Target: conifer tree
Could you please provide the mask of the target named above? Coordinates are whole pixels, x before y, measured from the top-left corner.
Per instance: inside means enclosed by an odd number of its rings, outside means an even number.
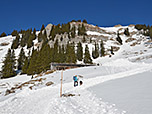
[[[22,48],[23,47],[26,45],[26,41],[25,34],[23,34],[21,40],[20,44]]]
[[[72,63],[76,63],[77,59],[75,51],[75,45],[76,44],[72,43],[71,48],[71,59]]]
[[[27,42],[27,48],[31,48],[34,44],[33,41],[35,37],[34,34],[30,34],[30,35]]]
[[[53,39],[53,42],[56,35],[55,28],[55,26],[53,24],[51,31],[50,32],[50,37],[52,41]]]
[[[18,34],[17,30],[15,30],[10,34],[13,36],[19,35]]]
[[[36,29],[34,27],[33,34],[36,35]]]
[[[59,55],[59,63],[61,63],[62,59],[62,50],[61,46],[57,47],[59,48],[58,57]]]
[[[78,29],[78,35],[86,35],[86,30],[84,25],[83,23],[81,27],[79,24]]]
[[[15,53],[13,49],[11,52],[11,60],[12,68],[15,72],[16,67],[16,58],[15,60],[16,56],[15,58]],[[15,74],[16,74],[17,73],[15,73]]]
[[[119,33],[118,31],[116,40],[122,45],[122,40],[120,36],[119,37]]]
[[[1,33],[0,37],[3,37],[7,36],[5,32]]]
[[[127,27],[124,32],[124,33],[126,36],[130,36],[129,29]]]
[[[36,69],[37,65],[36,62],[38,53],[37,50],[35,50],[33,49],[32,53],[29,64],[27,71],[27,74],[30,75],[36,74]]]
[[[57,39],[54,44],[52,56],[52,62],[58,62],[59,61],[59,57],[58,52],[59,52],[58,47],[59,47],[58,43],[58,39]]]
[[[63,56],[59,57],[61,58],[61,63],[65,63],[66,61],[66,55],[64,45],[62,45],[61,54]]]
[[[27,71],[29,66],[30,58],[30,54],[31,52],[29,50],[28,57],[25,56],[25,60],[23,64],[22,71],[21,73],[23,74],[27,74]]]
[[[71,30],[71,34],[72,38],[76,38],[75,37],[76,31],[75,33],[76,30],[75,25]]]
[[[41,28],[41,30],[42,32],[45,28],[44,23]]]
[[[63,37],[61,35],[60,41],[62,42],[63,41]]]
[[[2,67],[2,78],[8,78],[16,75],[15,68],[16,68],[15,65],[16,61],[15,63],[15,56],[14,49],[12,52],[11,49],[9,49],[7,54],[6,55],[5,60],[3,62],[4,65]]]
[[[83,23],[87,23],[87,20],[85,19],[84,18]]]
[[[22,48],[19,55],[18,62],[18,70],[21,70],[24,64],[26,58],[25,53],[23,49],[24,48]]]
[[[50,46],[47,44],[45,44],[38,53],[36,60],[36,61],[35,65],[36,63],[35,73],[38,73],[36,74],[43,72],[41,71],[45,71],[49,69],[50,69]]]
[[[29,65],[29,61],[28,57],[25,57],[25,60],[23,64],[22,71],[21,73],[23,74],[27,74],[27,70]]]
[[[14,38],[13,42],[11,46],[11,49],[17,49],[20,44],[20,36],[17,34],[15,40]]]
[[[86,63],[92,64],[92,59],[91,59],[89,50],[88,45],[86,45],[85,50],[84,57],[84,61],[83,59],[84,63]]]
[[[152,40],[152,25],[150,28],[150,37]]]
[[[22,34],[21,44],[20,42],[21,46],[22,47],[23,47],[27,45],[29,41],[30,38],[30,42],[31,43],[34,38],[32,37],[31,39],[30,37],[32,32],[32,28],[31,31],[29,28],[27,31],[26,30],[24,34]]]
[[[97,43],[95,41],[95,48],[92,52],[92,57],[95,59],[99,57],[99,47]]]
[[[78,34],[80,37],[81,33],[81,26],[79,24],[78,29]]]
[[[77,45],[77,54],[76,52],[77,56],[77,59],[80,61],[82,61],[83,57],[83,48],[81,43],[80,41]]]
[[[74,44],[69,44],[68,42],[66,49],[66,63],[76,63],[76,57]]]
[[[45,29],[44,32],[44,34],[42,36],[43,42],[46,44],[48,41],[47,37],[47,33]]]
[[[101,57],[105,56],[105,50],[104,45],[102,40],[101,39],[100,48],[100,55]]]
[[[84,24],[82,24],[81,33],[82,35],[86,35],[86,30]]]
[[[40,30],[40,33],[38,35],[38,42],[41,42],[42,40],[42,32]]]
[[[86,41],[86,39],[84,35],[82,41],[84,44]]]

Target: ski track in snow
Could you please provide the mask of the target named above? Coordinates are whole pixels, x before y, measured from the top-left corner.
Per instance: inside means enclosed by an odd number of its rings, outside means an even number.
[[[94,114],[92,113],[99,114],[123,114],[126,112],[121,110],[116,109],[115,105],[111,105],[107,103],[105,103],[100,99],[97,98],[90,92],[86,89],[88,88],[103,82],[116,79],[125,77],[140,73],[151,70],[152,66],[151,64],[148,65],[143,65],[143,67],[136,68],[131,70],[119,73],[103,76],[98,76],[94,78],[85,79],[83,85],[78,87],[72,87],[73,83],[71,82],[63,84],[63,93],[69,93],[76,94],[76,95],[80,94],[80,96],[70,97],[66,98],[64,97],[60,98],[59,96],[60,84],[59,84],[55,86],[45,87],[41,89],[30,91],[32,90],[26,89],[7,99],[1,102],[0,103],[0,114],[79,114],[77,113],[84,114]]]

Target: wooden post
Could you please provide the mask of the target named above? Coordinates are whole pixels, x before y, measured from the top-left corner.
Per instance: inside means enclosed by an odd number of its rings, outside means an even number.
[[[62,87],[63,75],[63,69],[61,72],[61,82],[60,93],[60,97],[62,97]]]

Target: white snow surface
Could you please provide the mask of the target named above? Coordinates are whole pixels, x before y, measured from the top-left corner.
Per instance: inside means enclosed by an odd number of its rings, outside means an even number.
[[[53,73],[45,75],[32,79],[31,76],[23,75],[18,75],[14,77],[7,79],[0,79],[0,114],[151,114],[152,98],[152,86],[151,82],[152,66],[152,60],[150,57],[152,54],[152,48],[144,46],[144,42],[142,39],[140,45],[135,46],[131,47],[129,43],[124,43],[127,38],[126,36],[122,35],[123,44],[118,52],[110,58],[108,56],[104,57],[99,57],[98,59],[94,59],[92,62],[99,63],[99,66],[86,67],[82,68],[71,69],[63,71],[63,94],[76,94],[72,97],[60,97],[60,87],[61,71],[56,71]],[[16,92],[5,96],[5,91],[10,88],[17,84],[21,84],[30,80],[40,79],[41,78],[46,78],[41,85],[36,85],[33,89],[29,89],[30,85],[28,85],[20,90],[19,88]],[[13,38],[14,37],[9,36],[0,39],[0,42],[9,42],[9,45],[5,46],[0,46],[0,62],[1,62],[0,66],[2,66],[2,62],[8,49],[11,45]],[[83,85],[77,87],[73,87],[73,76],[76,74],[84,77],[79,77],[79,81],[81,80],[83,81]],[[123,27],[118,27],[100,28],[110,32],[117,32],[121,28],[127,28],[127,26]],[[100,33],[88,31],[87,34],[94,35],[101,35]],[[44,85],[51,80],[54,84],[50,86]],[[88,45],[90,52],[94,46],[91,44]],[[133,27],[129,27],[130,32],[136,31]],[[20,49],[14,51],[18,57]],[[108,46],[115,45],[110,42],[106,42]],[[141,37],[135,34],[133,37],[138,39]],[[24,50],[28,53],[29,49],[28,51],[25,46]],[[85,47],[86,43],[82,45]],[[147,41],[146,38],[143,40]]]

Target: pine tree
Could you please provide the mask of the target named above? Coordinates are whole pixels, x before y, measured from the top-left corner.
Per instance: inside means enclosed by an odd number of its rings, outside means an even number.
[[[59,57],[61,58],[61,63],[65,63],[66,61],[66,55],[64,45],[62,45],[61,54],[63,56]]]
[[[84,25],[83,23],[81,27],[79,24],[78,29],[78,35],[86,35],[86,30]]]
[[[63,37],[61,35],[60,41],[62,42],[63,41]]]
[[[95,59],[99,57],[99,47],[97,43],[95,41],[95,48],[92,52],[92,57]]]
[[[47,44],[45,44],[38,53],[36,60],[35,67],[35,73],[38,74],[42,72],[42,71],[46,71],[46,70],[50,69],[50,46]]]
[[[27,74],[28,67],[29,67],[30,58],[31,56],[30,57],[31,51],[30,52],[29,50],[28,57],[25,56],[25,60],[23,64],[22,71],[21,73],[23,74]]]
[[[40,33],[38,35],[38,42],[41,42],[42,40],[42,32],[40,30]]]
[[[11,49],[9,49],[7,54],[6,55],[4,62],[3,60],[4,65],[2,67],[2,78],[8,78],[16,75],[15,69],[16,67],[15,66],[16,62],[15,61],[15,56],[14,49],[12,52]]]
[[[86,18],[85,20],[84,18],[83,23],[87,23]]]
[[[152,40],[152,25],[150,28],[150,37]]]
[[[44,23],[41,28],[41,30],[42,32],[45,28]]]
[[[68,42],[66,49],[66,63],[76,63],[76,59],[77,61],[76,57],[74,44],[69,44]]]
[[[26,45],[26,40],[25,36],[27,35],[23,34],[21,40],[20,44],[22,48],[23,47]]]
[[[17,30],[15,30],[10,34],[13,36],[19,35],[18,34]]]
[[[58,62],[59,61],[59,57],[58,53],[59,51],[58,47],[59,47],[58,43],[58,39],[57,39],[54,44],[52,57],[52,62]]]
[[[86,30],[84,24],[82,24],[81,33],[82,35],[86,35]]]
[[[36,29],[34,27],[33,34],[36,35]]]
[[[53,39],[53,42],[56,35],[56,34],[55,30],[56,32],[55,28],[56,28],[53,24],[51,31],[50,30],[50,35],[49,35],[52,41]]]
[[[80,37],[81,33],[81,26],[79,24],[78,29],[78,34]]]
[[[36,63],[38,55],[37,57],[38,53],[38,51],[33,49],[32,54],[30,59],[29,64],[27,71],[27,74],[30,75],[36,74],[36,70],[37,64]]]
[[[32,47],[34,45],[33,40],[35,38],[34,34],[30,34],[30,35],[27,42],[27,49]]]
[[[86,41],[86,39],[84,35],[82,41],[84,44]]]
[[[102,40],[101,39],[100,48],[100,55],[101,57],[105,56],[105,50],[104,45]]]
[[[72,43],[71,48],[71,59],[72,63],[76,63],[77,59],[75,51],[75,45],[76,44]]]
[[[86,63],[92,64],[92,59],[91,59],[89,50],[88,45],[86,45],[85,50],[84,57],[84,61],[83,59],[84,63]]]
[[[20,36],[17,34],[15,40],[14,38],[13,42],[11,46],[11,49],[17,49],[20,44]]]
[[[22,74],[27,74],[27,70],[29,65],[29,61],[28,57],[25,57],[25,60],[23,64],[22,70]]]
[[[126,36],[130,36],[129,29],[127,27],[124,32],[124,33]]]
[[[116,40],[122,45],[122,40],[120,36],[119,37],[119,33],[118,31]]]
[[[44,34],[42,36],[43,43],[45,43],[45,45],[48,41],[47,37],[47,33],[45,29],[44,31]]]
[[[22,48],[19,55],[18,62],[18,70],[21,70],[24,64],[26,58],[25,53],[23,49],[24,48]]]
[[[29,42],[29,38],[30,40],[30,44],[34,38],[32,38],[34,37],[30,38],[32,33],[32,29],[28,29],[27,32],[26,30],[24,34],[22,34],[21,44],[20,42],[21,46],[22,47],[26,46]]]
[[[76,52],[77,56],[77,59],[80,61],[82,61],[83,57],[83,48],[81,43],[80,41],[77,45],[77,54]]]
[[[72,38],[75,38],[76,30],[75,25],[71,30],[71,34]]]
[[[7,36],[5,32],[1,33],[0,37],[3,37]]]

